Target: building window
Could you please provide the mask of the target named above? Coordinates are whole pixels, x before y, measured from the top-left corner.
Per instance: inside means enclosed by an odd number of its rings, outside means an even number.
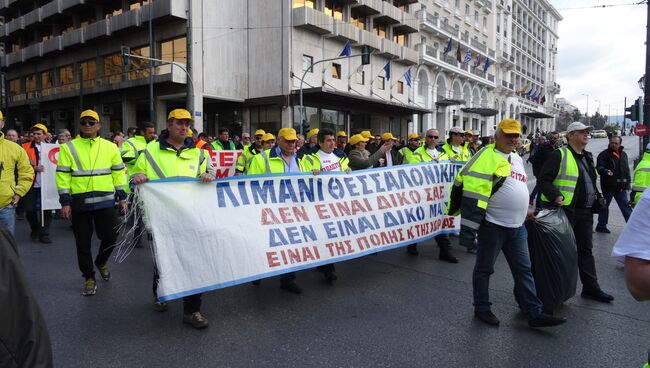
[[[34,74],[32,74],[25,77],[25,91],[28,92],[32,92],[36,90],[36,75]]]
[[[394,31],[393,39],[393,43],[394,42],[400,45],[405,46],[406,44],[406,35],[404,34],[399,33],[398,31]]]
[[[483,32],[487,32],[487,18],[485,15],[483,18]]]
[[[146,60],[134,58],[130,58],[130,65],[129,80],[145,78],[149,77],[150,73],[150,61]],[[130,54],[141,56],[149,57],[150,53],[150,50],[148,46],[132,49]]]
[[[386,25],[376,22],[375,23],[373,29],[373,33],[374,33],[380,37],[382,38],[386,38]]]
[[[332,78],[337,79],[341,79],[341,64],[333,63],[332,66],[331,70],[332,74]]]
[[[91,59],[80,63],[80,67],[82,74],[82,78],[84,82],[87,81],[94,81],[97,77],[97,68],[96,61],[95,59]]]
[[[65,65],[67,66],[60,67],[59,70],[59,75],[60,85],[68,85],[74,83],[74,74],[72,65]]]
[[[50,71],[41,72],[40,76],[41,82],[41,95],[45,96],[50,95],[52,91],[52,87],[54,86],[54,74],[52,70],[48,70]]]
[[[141,1],[136,1],[131,3],[129,7],[130,10],[132,10],[140,8],[145,5],[149,3],[149,0],[139,0]]]
[[[259,106],[250,108],[250,119],[251,129],[253,132],[258,129],[262,129],[268,132],[277,132],[282,126],[282,114],[281,107],[277,106]],[[297,107],[294,111],[299,112]],[[309,112],[309,108],[305,109]]]
[[[379,83],[379,87],[377,87],[381,90],[385,90],[385,77],[381,76],[378,77]]]
[[[367,21],[365,17],[353,8],[351,11],[350,19],[350,23],[360,29],[365,30],[366,23]]]
[[[343,7],[340,3],[339,1],[331,0],[325,0],[324,11],[326,14],[334,18],[339,20],[343,20]]]
[[[475,26],[477,26],[478,28],[479,22],[479,13],[476,9],[474,12],[474,20]]]
[[[314,8],[314,1],[312,0],[293,0],[293,8],[304,7]]]
[[[398,81],[397,84],[397,93],[399,94],[403,94],[404,92],[404,83],[402,81]]]
[[[179,38],[163,42],[161,45],[161,58],[162,60],[178,62],[183,64],[187,64],[187,42],[186,37]]]
[[[21,84],[21,83],[20,79],[14,79],[9,81],[9,95],[12,96],[22,93]]]
[[[356,74],[356,80],[358,84],[364,85],[365,83],[365,71],[361,71],[357,73]]]
[[[104,78],[107,83],[112,84],[121,82],[122,66],[122,59],[120,54],[116,53],[116,54],[109,55],[104,57]]]
[[[302,71],[304,72],[308,70],[308,72],[313,73],[313,57],[308,55],[304,55],[303,53],[302,60]]]

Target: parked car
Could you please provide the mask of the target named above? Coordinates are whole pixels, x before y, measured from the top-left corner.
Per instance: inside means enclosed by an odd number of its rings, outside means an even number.
[[[607,138],[607,132],[604,130],[594,130],[593,132],[592,130],[591,136],[594,138]]]

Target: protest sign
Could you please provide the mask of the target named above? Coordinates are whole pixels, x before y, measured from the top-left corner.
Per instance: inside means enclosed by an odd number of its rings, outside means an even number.
[[[214,151],[209,151],[210,163],[208,171],[218,179],[222,178],[235,176],[237,160],[243,151],[212,150]]]
[[[41,153],[40,162],[44,169],[44,170],[41,174],[41,210],[47,210],[60,209],[59,196],[55,179],[59,150],[59,144],[53,144],[41,143]]]
[[[462,165],[458,163],[426,163],[343,173],[267,175],[239,176],[217,180],[211,183],[199,183],[193,179],[171,179],[143,184],[139,192],[144,204],[147,224],[153,234],[155,245],[155,258],[160,275],[158,294],[161,300],[169,300],[196,293],[225,287],[293,271],[346,260],[422,241],[444,233],[459,232],[459,218],[445,215],[450,185]]]

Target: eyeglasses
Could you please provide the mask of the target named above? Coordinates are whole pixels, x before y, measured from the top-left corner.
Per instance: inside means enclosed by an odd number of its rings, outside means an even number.
[[[93,126],[98,122],[91,120],[80,121],[80,125],[85,126]]]
[[[427,134],[427,138],[432,139],[438,139],[439,137],[440,136],[428,135]]]
[[[181,126],[185,125],[183,126],[189,127],[191,124],[192,123],[188,120],[175,120],[175,124]]]

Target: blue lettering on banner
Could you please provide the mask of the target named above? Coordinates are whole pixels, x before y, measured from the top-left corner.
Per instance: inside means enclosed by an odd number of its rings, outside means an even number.
[[[257,204],[262,203],[268,203],[269,199],[273,203],[277,203],[277,199],[275,193],[273,184],[273,180],[267,180],[263,181],[262,185],[256,180],[251,180],[250,183],[250,187],[254,202]]]
[[[317,238],[316,233],[312,225],[303,225],[299,226],[291,226],[284,229],[272,228],[269,229],[269,246],[272,247],[288,245],[292,245],[310,242],[316,242]]]
[[[281,179],[280,182],[279,194],[279,198],[280,203],[284,203],[288,200],[294,203],[298,203],[298,199],[296,195],[289,179]]]
[[[344,188],[341,182],[338,178],[334,177],[329,180],[328,185],[328,191],[330,195],[333,199],[340,199],[344,197],[345,195]]]
[[[354,183],[355,178],[353,177],[345,177],[343,180],[346,186],[347,191],[349,195],[354,197],[359,196],[359,192],[355,189],[357,189],[357,184]]]
[[[440,203],[433,203],[435,204],[430,204],[430,217],[433,218],[444,214],[444,212],[442,208],[442,204]]]
[[[225,200],[225,196],[227,196],[231,203],[234,207],[238,207],[239,203],[237,200],[235,195],[232,191],[230,186],[230,182],[217,182],[216,185],[218,204],[219,208],[228,207]]]
[[[376,189],[375,192],[377,193],[381,193],[386,192],[386,189],[381,186],[381,183],[379,179],[377,178],[382,174],[380,173],[372,173],[368,176],[374,181]]]

